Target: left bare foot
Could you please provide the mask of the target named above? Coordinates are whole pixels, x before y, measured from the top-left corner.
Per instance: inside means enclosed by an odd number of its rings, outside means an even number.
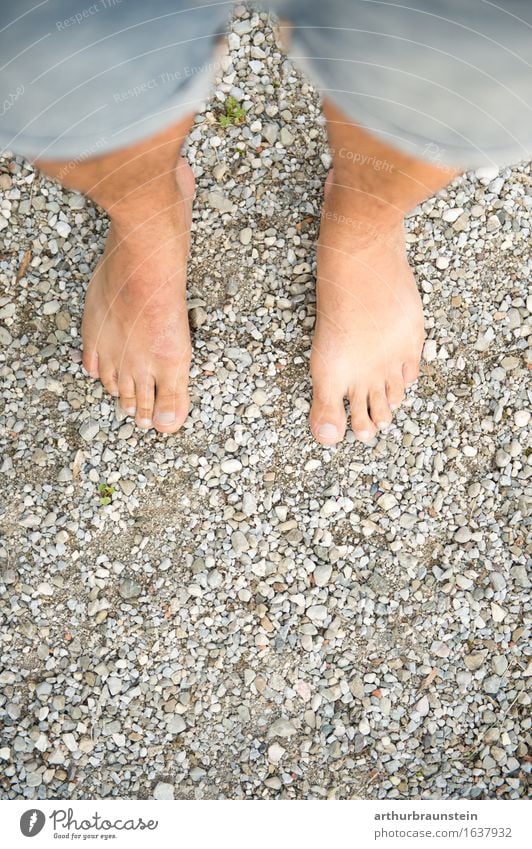
[[[153,215],[148,212],[141,225],[112,221],[106,248],[88,287],[83,324],[84,366],[93,377],[98,377],[112,395],[119,396],[123,411],[135,417],[138,427],[155,429],[163,433],[173,433],[181,427],[189,412],[188,374],[191,352],[185,289],[194,179],[190,166],[182,158],[177,165],[175,180],[171,173],[168,178],[171,203]]]
[[[391,422],[393,410],[402,402],[405,388],[417,379],[424,336],[422,304],[413,275],[407,262],[402,221],[384,223],[376,217],[360,217],[360,200],[354,203],[353,189],[334,184],[332,173],[328,176],[318,247],[317,318],[311,358],[311,371],[313,383],[313,403],[310,416],[311,431],[320,443],[330,446],[342,440],[347,425],[343,399],[348,397],[351,414],[351,426],[356,436],[364,442],[370,441],[379,429],[385,429]]]

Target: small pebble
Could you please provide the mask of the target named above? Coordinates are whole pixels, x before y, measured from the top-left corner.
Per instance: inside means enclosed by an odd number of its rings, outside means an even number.
[[[172,784],[165,782],[159,782],[156,786],[153,793],[153,798],[156,800],[174,800],[174,788]]]

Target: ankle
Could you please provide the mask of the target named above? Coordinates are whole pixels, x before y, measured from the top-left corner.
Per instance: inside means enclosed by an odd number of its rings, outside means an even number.
[[[334,167],[332,174],[331,191],[326,194],[324,206],[335,210],[358,220],[366,220],[374,222],[384,229],[389,229],[401,224],[409,208],[409,203],[404,203],[397,197],[395,192],[389,191],[386,184],[373,182],[363,179],[357,180],[355,175],[342,169],[338,170]]]
[[[329,186],[321,213],[321,223],[324,228],[321,235],[328,234],[325,241],[336,240],[345,241],[346,237],[358,251],[368,247],[374,246],[376,242],[389,245],[399,242],[404,245],[403,235],[402,237],[404,217],[402,212],[379,200],[354,190],[339,181]]]
[[[171,198],[161,198],[155,204],[151,201],[139,206],[138,204],[115,205],[107,211],[110,218],[115,237],[127,244],[136,244],[143,250],[151,245],[153,249],[158,243],[168,238],[174,240],[181,235],[186,235],[187,229],[183,202],[179,196]]]
[[[163,297],[170,296],[176,303],[185,302],[186,294],[186,277],[187,255],[184,251],[175,251],[176,240],[174,233],[164,233],[159,229],[157,233],[144,238],[144,234],[130,233],[123,237],[112,224],[107,241],[105,252],[101,259],[99,268],[103,287],[112,299],[116,298],[127,307],[137,305],[147,309],[156,290],[157,297],[153,304],[158,304]],[[168,256],[172,256],[172,263],[168,263]]]
[[[92,189],[86,193],[109,214],[111,218],[118,222],[130,219],[146,217],[149,213],[166,208],[181,200],[181,193],[175,175],[175,168],[170,171],[165,171],[155,176],[147,176],[143,178],[139,174],[132,180],[124,180],[123,184],[119,187],[111,183],[111,177],[107,178],[94,185]]]

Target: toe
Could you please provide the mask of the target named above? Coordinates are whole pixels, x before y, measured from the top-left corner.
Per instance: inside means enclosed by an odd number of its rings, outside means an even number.
[[[392,411],[398,408],[404,397],[404,380],[402,372],[397,372],[389,377],[386,387],[389,406]]]
[[[131,376],[126,376],[121,374],[119,377],[119,382],[120,404],[122,411],[127,415],[134,416],[136,412],[136,405],[135,382]]]
[[[417,360],[411,359],[406,361],[403,365],[403,376],[404,382],[407,387],[411,385],[418,379],[419,375],[419,361]]]
[[[382,430],[386,430],[390,424],[392,417],[386,393],[384,386],[378,389],[371,389],[369,393],[369,410],[371,419],[376,428]]]
[[[118,397],[119,395],[118,380],[116,372],[113,368],[105,367],[104,366],[99,368],[100,374],[100,379],[106,390],[114,397]]]
[[[98,355],[96,350],[88,346],[84,346],[83,351],[82,363],[85,369],[90,376],[95,379],[99,378]]]
[[[324,193],[325,199],[331,191],[334,181],[334,172],[332,168],[328,172],[325,182],[324,187]]]
[[[320,444],[327,445],[334,445],[342,440],[345,432],[346,422],[346,415],[343,401],[344,395],[343,391],[339,389],[335,391],[329,387],[325,389],[322,383],[316,382],[313,388],[313,401],[310,416],[310,425],[313,435]]]
[[[149,376],[135,378],[136,400],[136,413],[135,417],[136,423],[139,427],[145,429],[151,427],[153,422],[153,411],[155,395],[155,382],[153,378]]]
[[[155,428],[162,433],[172,433],[177,431],[182,425],[188,414],[190,406],[190,402],[186,385],[181,389],[167,383],[157,384],[153,422]]]
[[[368,442],[375,436],[376,430],[375,426],[370,417],[368,411],[368,392],[359,390],[354,392],[350,395],[351,427],[356,437],[364,442]]]

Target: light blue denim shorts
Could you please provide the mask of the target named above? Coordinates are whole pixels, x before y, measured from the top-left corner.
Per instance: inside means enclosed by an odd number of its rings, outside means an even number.
[[[349,0],[261,0],[260,4],[291,24],[291,57],[321,92],[345,113],[387,143],[416,157],[460,167],[506,164],[532,157],[532,0]],[[93,0],[0,0],[0,151],[8,149],[31,158],[69,160],[99,155],[153,136],[195,109],[208,96],[216,65],[214,50],[216,39],[227,30],[234,0]]]

